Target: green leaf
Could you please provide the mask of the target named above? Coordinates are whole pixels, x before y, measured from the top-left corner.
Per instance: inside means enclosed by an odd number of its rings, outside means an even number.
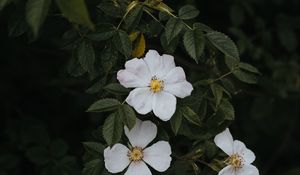
[[[118,30],[114,36],[113,37],[113,43],[116,49],[127,57],[129,57],[131,54],[132,48],[132,44],[128,34],[125,32],[121,30]]]
[[[225,63],[230,70],[234,70],[238,68],[239,63],[239,59],[237,59],[233,57],[229,56],[225,56]]]
[[[123,128],[122,121],[115,112],[106,119],[103,125],[103,136],[108,145],[110,145],[110,146],[118,142],[121,138],[123,132]]]
[[[213,84],[210,85],[210,86],[213,94],[215,98],[216,107],[217,105],[218,107],[223,97],[223,87],[215,83]]]
[[[96,31],[87,35],[87,39],[88,38],[95,41],[104,41],[109,39],[115,34],[116,30],[112,25],[108,24],[100,24],[98,28],[98,26],[96,27]]]
[[[72,59],[70,59],[68,64],[67,69],[68,72],[71,76],[78,77],[84,74],[85,73],[87,72],[84,70],[79,62],[78,58],[78,54],[74,55],[76,54],[74,54]]]
[[[223,99],[219,107],[219,109],[224,115],[224,119],[227,120],[234,120],[235,116],[235,112],[233,107],[231,103],[227,100]]]
[[[239,62],[239,68],[256,74],[261,74],[257,68],[249,64],[241,62],[240,64]]]
[[[35,164],[39,165],[43,165],[47,164],[50,160],[50,158],[49,151],[44,147],[32,147],[27,150],[26,155],[30,161],[34,163]]]
[[[179,41],[179,37],[175,37],[172,41],[168,43],[166,38],[165,31],[161,36],[160,38],[161,44],[163,48],[166,53],[174,53],[174,52],[176,49]]]
[[[70,22],[75,23],[86,26],[93,30],[94,29],[94,25],[90,19],[88,11],[84,0],[56,0],[56,2],[62,13]]]
[[[228,56],[238,59],[239,59],[239,53],[237,48],[235,44],[229,37],[224,34],[219,32],[213,31],[214,32],[210,32],[206,35],[210,42],[218,49],[223,53]]]
[[[191,57],[192,57],[197,63],[200,57],[203,53],[204,49],[204,44],[205,42],[203,34],[201,30],[196,28],[195,29],[186,31],[186,32],[183,37],[183,42],[186,50]]]
[[[213,29],[206,25],[202,23],[197,22],[193,24],[193,28],[197,28],[205,32],[212,32],[213,30]]]
[[[111,83],[104,87],[105,90],[113,94],[120,95],[125,95],[129,93],[131,91],[120,84],[118,83]]]
[[[180,33],[183,28],[184,25],[183,24],[181,19],[177,18],[172,18],[167,22],[165,32],[167,43],[169,43]]]
[[[186,119],[191,123],[196,125],[201,126],[201,122],[202,123],[199,116],[190,108],[190,107],[187,106],[183,107],[180,109],[182,113],[185,118]]]
[[[92,160],[86,163],[82,172],[83,175],[100,175],[103,169],[103,161],[100,159],[95,159],[93,160]]]
[[[105,74],[108,74],[116,63],[118,59],[119,54],[117,50],[113,47],[111,46],[113,45],[109,44],[102,50],[101,57],[101,61],[102,69]]]
[[[93,153],[95,152],[101,155],[103,154],[103,151],[105,148],[103,144],[96,142],[83,142],[83,144],[87,152]]]
[[[244,71],[240,69],[238,69],[234,71],[233,74],[236,78],[243,82],[250,84],[256,84],[257,82],[257,76],[255,74]]]
[[[49,8],[51,3],[51,0],[28,0],[26,6],[26,19],[33,32],[35,38],[37,37],[39,30],[45,19],[48,13]]]
[[[87,40],[84,40],[79,44],[78,49],[78,60],[83,69],[88,72],[91,73],[94,71],[95,56],[95,52],[93,46],[91,42]]]
[[[182,123],[182,119],[183,115],[181,111],[179,110],[177,110],[170,120],[171,128],[175,135],[177,135],[178,132]]]
[[[104,78],[99,79],[96,83],[92,84],[85,92],[89,94],[94,94],[100,92],[106,83],[106,77],[102,77]]]
[[[120,118],[123,122],[125,126],[126,125],[129,129],[130,131],[133,128],[136,122],[136,116],[134,110],[129,106],[125,104],[124,105],[120,105],[118,109],[118,114]]]
[[[199,10],[194,7],[195,6],[190,5],[186,5],[184,6],[179,9],[179,14],[178,12],[179,18],[180,18],[184,20],[192,19],[198,16],[199,14]]]
[[[143,6],[141,5],[136,5],[127,15],[125,19],[125,23],[126,23],[128,29],[134,29],[139,23],[141,19],[143,12]]]
[[[68,145],[67,144],[64,140],[61,139],[57,139],[53,141],[50,146],[50,150],[52,155],[57,158],[60,158],[67,154],[68,149]]]
[[[117,100],[113,99],[110,99],[106,98],[108,99],[103,99],[99,100],[94,103],[88,108],[87,112],[100,112],[111,111],[117,109],[120,104],[121,103]]]

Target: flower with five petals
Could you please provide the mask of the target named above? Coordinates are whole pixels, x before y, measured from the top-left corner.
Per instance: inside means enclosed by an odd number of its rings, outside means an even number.
[[[244,143],[238,140],[233,140],[232,136],[228,128],[221,133],[215,136],[214,141],[217,146],[221,149],[229,156],[226,160],[225,163],[228,165],[217,174],[220,175],[259,175],[258,169],[254,166],[250,164],[254,162],[255,156],[253,152],[246,147]]]
[[[119,80],[120,84],[127,88],[136,88],[132,90],[126,100],[129,105],[133,106],[136,111],[141,114],[147,114],[153,110],[154,114],[162,120],[166,121],[170,119],[174,113],[176,109],[176,103],[177,101],[175,96],[182,98],[191,95],[193,88],[191,84],[187,82],[184,70],[180,67],[176,67],[173,56],[164,54],[160,56],[157,51],[153,50],[149,50],[146,55],[144,59],[139,59],[135,58],[126,62],[124,70],[120,70],[117,74],[117,79]]]
[[[131,144],[129,148],[121,144],[116,144],[111,147],[107,147],[104,151],[104,160],[106,169],[111,173],[118,173],[123,171],[128,166],[127,172],[126,170],[125,175],[150,175],[152,174],[146,164],[150,165],[152,167],[156,170],[160,172],[164,172],[169,168],[172,158],[170,157],[171,153],[171,147],[169,143],[165,141],[159,141],[155,143],[149,147],[145,147],[157,136],[157,128],[155,124],[150,121],[141,121],[137,119],[135,126],[129,131],[129,130],[126,126],[124,127],[125,133],[129,140],[130,144]]]

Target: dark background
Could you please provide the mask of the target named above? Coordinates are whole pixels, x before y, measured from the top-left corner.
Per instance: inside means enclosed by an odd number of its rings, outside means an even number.
[[[34,162],[40,159],[69,169],[76,174],[80,173],[83,150],[81,143],[91,137],[91,130],[97,128],[97,118],[84,112],[96,97],[84,93],[90,82],[83,78],[73,78],[68,75],[66,70],[69,54],[59,49],[58,45],[63,32],[68,26],[65,20],[52,16],[48,17],[38,40],[31,42],[28,36],[17,30],[12,34],[7,28],[12,25],[8,16],[9,8],[0,13],[0,39],[1,43],[0,52],[1,57],[0,74],[0,100],[0,175],[13,174],[48,174],[39,166],[44,162]],[[164,2],[176,9],[187,3],[194,4],[201,11],[198,20],[218,31],[228,34],[238,44],[242,60],[256,66],[262,73],[258,85],[241,85],[233,99],[237,118],[231,126],[232,134],[238,139],[242,140],[256,153],[257,159],[255,163],[263,174],[278,175],[300,175],[300,130],[299,126],[300,88],[299,36],[300,24],[300,0],[200,0],[174,1],[170,0]],[[48,160],[47,157],[57,156],[59,161]],[[31,151],[31,147],[40,147],[39,152]],[[49,165],[52,172],[57,170]]]

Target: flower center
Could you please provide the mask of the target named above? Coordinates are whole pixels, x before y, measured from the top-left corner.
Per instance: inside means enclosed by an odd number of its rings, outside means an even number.
[[[129,152],[128,150],[128,155],[127,155],[130,161],[138,161],[142,160],[143,156],[143,152],[142,148],[138,147],[133,147]]]
[[[235,168],[242,168],[244,160],[243,159],[240,155],[236,154],[233,154],[233,155],[229,157],[226,161],[227,164],[233,166]]]
[[[150,90],[155,93],[162,91],[164,86],[164,81],[162,80],[160,80],[155,76],[151,78],[150,85]]]

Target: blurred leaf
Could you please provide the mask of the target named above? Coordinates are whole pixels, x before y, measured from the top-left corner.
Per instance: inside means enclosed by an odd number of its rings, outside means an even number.
[[[186,106],[181,108],[180,109],[182,113],[186,120],[187,119],[190,123],[200,126],[202,126],[202,123],[199,116],[190,108],[190,107]]]
[[[239,6],[237,5],[232,5],[230,9],[230,15],[231,23],[232,21],[233,25],[238,26],[242,24],[244,22],[245,16],[243,9]]]
[[[106,82],[106,77],[104,77],[102,78],[95,83],[90,86],[85,92],[89,94],[92,94],[100,92],[104,86]]]
[[[107,85],[103,88],[107,91],[113,94],[120,95],[125,95],[129,93],[131,91],[120,84],[118,83],[112,83]]]
[[[120,104],[120,102],[118,100],[106,98],[107,99],[102,99],[95,102],[88,108],[87,112],[100,112],[111,111],[117,109],[117,108]]]
[[[45,19],[48,13],[49,8],[51,3],[51,0],[28,0],[26,6],[26,19],[33,32],[35,38],[37,37],[39,30]]]
[[[94,29],[94,25],[90,19],[88,11],[84,0],[56,0],[56,2],[62,13],[70,22],[72,22],[86,26],[93,30]]]
[[[184,25],[183,24],[181,20],[182,19],[176,18],[170,18],[170,21],[169,19],[166,25],[165,32],[166,39],[168,44],[180,33],[183,28]]]
[[[7,170],[16,169],[18,165],[20,162],[20,157],[16,155],[9,153],[1,153],[0,158],[0,166],[1,170],[0,171],[3,170]]]
[[[180,8],[178,13],[179,17],[180,18],[184,20],[192,19],[198,16],[199,14],[199,10],[193,6],[191,5],[186,5]]]
[[[136,122],[136,116],[134,110],[129,106],[125,104],[124,105],[120,105],[118,109],[118,114],[120,118],[123,122],[128,128],[130,131],[133,128]]]
[[[140,34],[138,38],[136,40],[134,48],[132,51],[132,57],[137,58],[141,57],[143,56],[145,52],[146,44],[145,39],[143,34]]]
[[[30,161],[34,163],[34,164],[41,165],[47,164],[50,160],[50,155],[48,150],[44,147],[32,147],[27,150],[26,155]]]
[[[116,49],[127,57],[129,57],[131,53],[132,49],[132,45],[129,37],[127,33],[121,30],[118,30],[114,36],[113,37],[113,43]]]
[[[112,146],[113,144],[118,143],[121,138],[123,131],[122,119],[120,119],[116,113],[111,113],[108,118],[107,117],[103,125],[103,136],[108,145]]]
[[[67,144],[64,140],[61,139],[57,139],[53,141],[50,146],[50,150],[52,155],[57,158],[60,158],[67,154],[68,149],[68,145]]]
[[[4,7],[11,3],[13,1],[11,0],[1,0],[0,3],[0,13],[4,8]]]
[[[186,50],[191,57],[197,62],[202,54],[203,54],[205,41],[204,38],[202,31],[199,29],[198,28],[191,30],[187,30],[184,35],[183,38],[183,42]]]
[[[26,22],[25,16],[20,12],[17,11],[16,13],[15,11],[9,19],[8,24],[8,35],[11,37],[16,37],[20,36],[26,32],[29,28],[28,24]]]
[[[286,50],[291,52],[296,50],[295,49],[299,46],[298,45],[297,34],[292,29],[288,28],[281,28],[283,29],[279,29],[278,34],[279,39],[282,45]]]
[[[82,40],[79,45],[78,48],[78,60],[84,70],[90,73],[92,73],[94,70],[95,56],[95,52],[93,46],[91,42],[86,40]]]
[[[212,44],[223,53],[226,55],[230,56],[234,58],[239,59],[239,53],[237,48],[235,44],[229,37],[222,33],[214,31],[215,32],[211,32],[207,33],[207,37]]]
[[[97,152],[95,153],[102,155],[105,148],[103,144],[96,142],[83,142],[83,144],[87,152],[93,153]]]
[[[179,110],[177,110],[170,120],[171,128],[175,135],[177,135],[178,132],[182,122],[182,119],[183,115],[181,111]]]

